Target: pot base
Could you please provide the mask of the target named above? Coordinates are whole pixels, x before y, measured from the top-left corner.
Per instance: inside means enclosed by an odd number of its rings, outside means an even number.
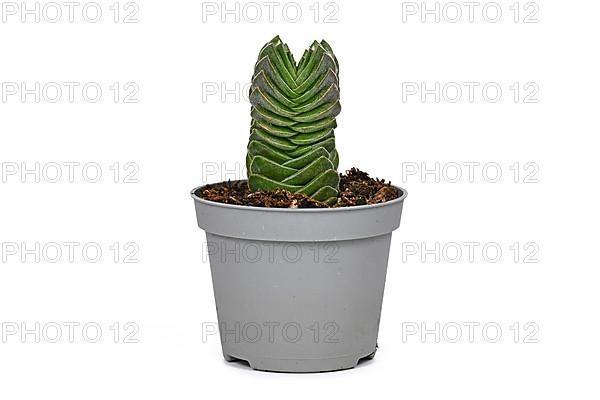
[[[375,355],[375,350],[365,355],[358,354],[341,357],[310,359],[285,359],[263,358],[250,358],[239,356],[235,356],[224,354],[225,360],[229,362],[243,361],[247,362],[252,369],[257,370],[271,372],[315,373],[318,372],[328,372],[351,369],[357,366],[361,360],[373,359]]]

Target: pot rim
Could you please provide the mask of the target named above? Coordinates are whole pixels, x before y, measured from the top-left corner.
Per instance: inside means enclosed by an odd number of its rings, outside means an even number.
[[[217,202],[203,199],[195,194],[198,190],[210,184],[204,184],[193,189],[190,193],[192,198],[196,201],[205,205],[226,208],[253,211],[278,212],[287,213],[285,212],[300,213],[325,213],[329,212],[333,213],[338,212],[347,212],[355,210],[357,211],[366,209],[370,209],[391,206],[404,201],[408,194],[406,189],[394,185],[390,185],[397,190],[401,190],[403,194],[399,197],[393,200],[381,203],[367,205],[333,208],[287,208],[261,207],[241,205],[237,205]]]

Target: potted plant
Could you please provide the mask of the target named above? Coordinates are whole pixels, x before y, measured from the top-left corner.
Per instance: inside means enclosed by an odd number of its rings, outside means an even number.
[[[337,171],[339,157],[335,147],[336,116],[340,113],[339,66],[331,47],[324,41],[314,42],[297,64],[287,45],[277,36],[261,49],[255,67],[250,93],[252,119],[246,161],[249,180],[206,185],[192,190],[199,227],[206,231],[207,243],[223,353],[226,360],[246,360],[253,369],[295,372],[328,371],[355,367],[360,359],[373,356],[375,352],[392,231],[399,226],[406,191],[353,169],[346,175],[339,175]]]

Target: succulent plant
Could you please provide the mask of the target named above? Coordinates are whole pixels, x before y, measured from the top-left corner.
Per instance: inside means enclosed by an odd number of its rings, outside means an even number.
[[[339,177],[337,170],[339,159],[335,146],[334,130],[337,126],[335,118],[340,112],[339,69],[337,59],[328,43],[314,41],[297,64],[287,45],[277,35],[261,49],[254,71],[250,90],[251,114],[252,118],[247,156],[248,183],[251,191],[284,189],[294,193],[303,193],[316,200],[331,203],[335,201],[339,190]]]

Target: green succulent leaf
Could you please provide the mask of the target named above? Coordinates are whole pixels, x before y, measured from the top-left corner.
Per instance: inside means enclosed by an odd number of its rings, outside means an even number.
[[[332,102],[339,98],[339,89],[336,83],[331,83],[329,86],[322,89],[316,88],[320,91],[315,91],[316,95],[306,92],[312,96],[306,96],[306,100],[298,101],[302,104],[291,109],[295,112],[300,112],[298,113],[309,111],[327,102]]]
[[[312,178],[321,174],[329,170],[333,170],[333,164],[327,157],[321,156],[300,170],[282,180],[282,183],[295,185],[302,184],[306,182]]]
[[[298,157],[311,151],[317,148],[323,148],[330,153],[335,149],[335,141],[334,137],[330,137],[330,138],[314,144],[302,146],[300,146],[296,149],[292,151],[288,152],[289,156],[294,157]]]
[[[328,128],[321,131],[319,131],[309,134],[298,134],[293,137],[289,139],[290,142],[297,145],[306,145],[315,143],[320,142],[323,140],[334,136],[334,131],[332,128]]]
[[[267,76],[264,71],[261,71],[253,77],[251,89],[255,87],[259,87],[263,91],[271,96],[276,99],[283,104],[289,107],[292,107],[298,104],[291,101]]]
[[[340,112],[339,65],[330,45],[324,41],[314,41],[297,64],[287,45],[277,35],[261,49],[255,66],[249,98],[252,105],[251,114],[252,120],[246,161],[248,170],[249,185],[251,190],[272,190],[280,188],[296,193],[303,193],[319,201],[331,203],[336,201],[339,188],[339,176],[337,172],[339,157],[335,147],[334,130],[337,126],[335,119]]]
[[[331,155],[327,150],[322,147],[318,147],[300,156],[287,161],[282,164],[284,166],[288,166],[294,168],[301,168],[309,164],[314,160],[322,156],[324,156],[331,159]]]
[[[283,152],[272,147],[268,145],[263,142],[252,140],[248,146],[248,155],[251,161],[256,155],[261,155],[271,160],[279,163],[283,163],[287,161],[292,160],[292,158]]]
[[[267,176],[274,180],[279,181],[285,181],[288,177],[298,173],[298,170],[293,168],[282,166],[282,165],[268,159],[268,158],[259,155],[255,157],[251,160],[249,170],[252,175],[258,174],[259,175]],[[295,182],[287,182],[287,184],[293,185]]]
[[[303,188],[301,186],[287,185],[275,180],[262,175],[254,174],[249,177],[248,182],[250,190],[255,191],[261,190],[265,190],[270,191],[278,189],[283,189],[287,190],[291,192],[297,192]]]
[[[287,138],[297,135],[298,133],[290,128],[286,127],[278,126],[269,124],[263,121],[253,120],[250,128],[259,128],[274,136],[280,137]]]
[[[330,186],[335,188],[339,187],[339,176],[337,172],[332,169],[324,172],[319,175],[311,180],[308,184],[296,191],[298,193],[303,193],[311,196],[324,186]]]
[[[330,186],[323,186],[316,192],[312,196],[313,199],[324,202],[329,204],[334,203],[337,199],[338,190]]]
[[[326,128],[335,128],[336,126],[335,122],[335,118],[325,118],[320,120],[311,122],[302,123],[298,123],[294,125],[293,129],[300,133],[313,133]]]
[[[253,129],[251,133],[250,140],[255,140],[259,141],[264,142],[280,150],[289,151],[293,151],[299,147],[293,143],[288,139],[270,135],[266,132],[259,129]]]

